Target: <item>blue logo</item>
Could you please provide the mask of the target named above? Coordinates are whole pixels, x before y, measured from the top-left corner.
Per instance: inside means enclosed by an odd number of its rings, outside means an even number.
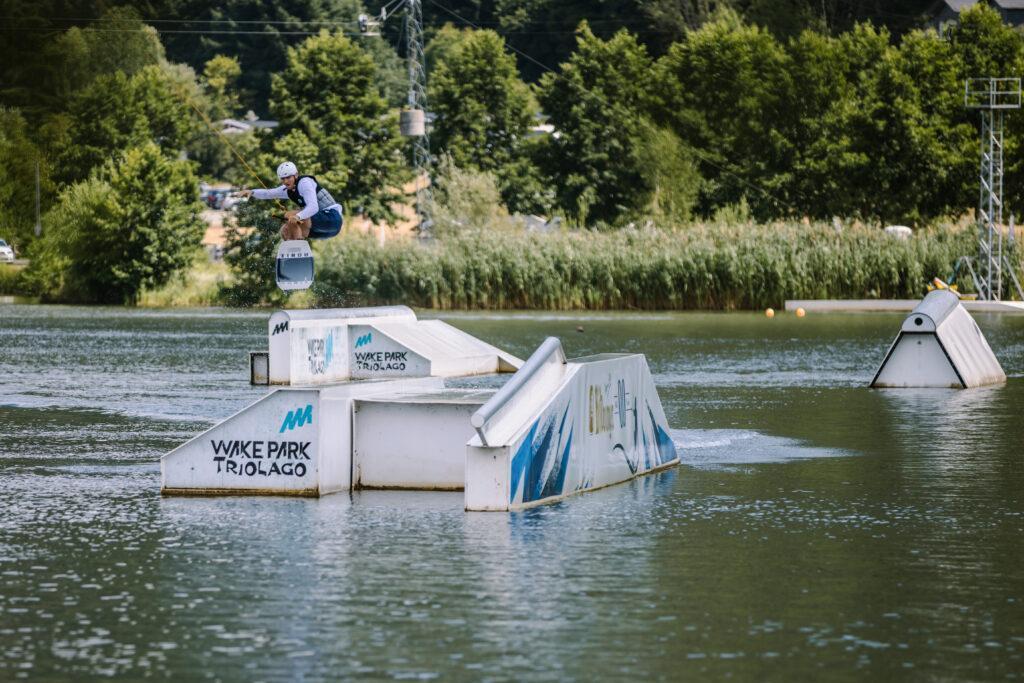
[[[372,333],[368,333],[364,335],[359,337],[358,337],[355,343],[355,349],[360,347],[372,343]]]
[[[325,361],[327,366],[330,366],[333,358],[333,332],[328,335],[326,342]]]
[[[280,428],[279,433],[283,433],[287,430],[291,430],[297,427],[301,427],[308,423],[312,425],[313,417],[313,407],[310,403],[303,409],[301,408],[293,411],[289,411],[284,419]]]

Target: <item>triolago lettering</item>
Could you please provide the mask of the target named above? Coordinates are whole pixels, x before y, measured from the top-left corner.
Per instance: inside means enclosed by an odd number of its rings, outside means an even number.
[[[367,351],[365,352],[354,352],[355,365],[357,369],[367,371],[403,371],[406,369],[407,357],[408,351]]]
[[[309,451],[312,442],[260,440],[210,440],[213,451],[213,461],[216,465],[218,473],[235,474],[239,476],[266,476],[281,475],[303,477],[308,470],[305,461],[313,460]]]

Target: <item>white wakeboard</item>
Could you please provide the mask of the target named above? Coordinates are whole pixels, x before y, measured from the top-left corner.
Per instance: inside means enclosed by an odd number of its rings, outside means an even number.
[[[280,245],[277,253],[276,264],[276,278],[278,287],[284,291],[308,289],[314,282],[314,259],[309,244],[306,240],[284,240]]]

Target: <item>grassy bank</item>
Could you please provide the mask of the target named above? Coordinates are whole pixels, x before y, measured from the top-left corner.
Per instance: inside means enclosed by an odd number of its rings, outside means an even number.
[[[139,307],[181,307],[214,306],[223,304],[219,298],[219,285],[231,279],[231,272],[223,261],[212,262],[204,250],[197,250],[190,269],[175,276],[165,285],[159,288],[143,291],[138,302]]]
[[[318,306],[404,303],[412,306],[447,309],[750,309],[781,305],[786,298],[912,298],[922,296],[931,277],[948,277],[957,257],[974,252],[973,227],[949,226],[919,231],[907,242],[892,238],[878,228],[856,227],[838,231],[831,226],[796,224],[720,226],[700,225],[676,231],[569,232],[547,235],[499,231],[461,233],[423,244],[395,240],[381,248],[374,240],[351,235],[328,242],[320,253],[315,293]]]
[[[33,294],[26,285],[23,279],[22,273],[24,272],[25,266],[4,263],[0,265],[0,295],[7,295],[30,296]]]

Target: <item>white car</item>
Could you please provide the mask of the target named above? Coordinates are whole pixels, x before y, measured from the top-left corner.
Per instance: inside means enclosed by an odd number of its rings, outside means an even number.
[[[15,260],[15,255],[13,249],[7,244],[5,240],[0,239],[0,261],[7,261],[11,262]]]

